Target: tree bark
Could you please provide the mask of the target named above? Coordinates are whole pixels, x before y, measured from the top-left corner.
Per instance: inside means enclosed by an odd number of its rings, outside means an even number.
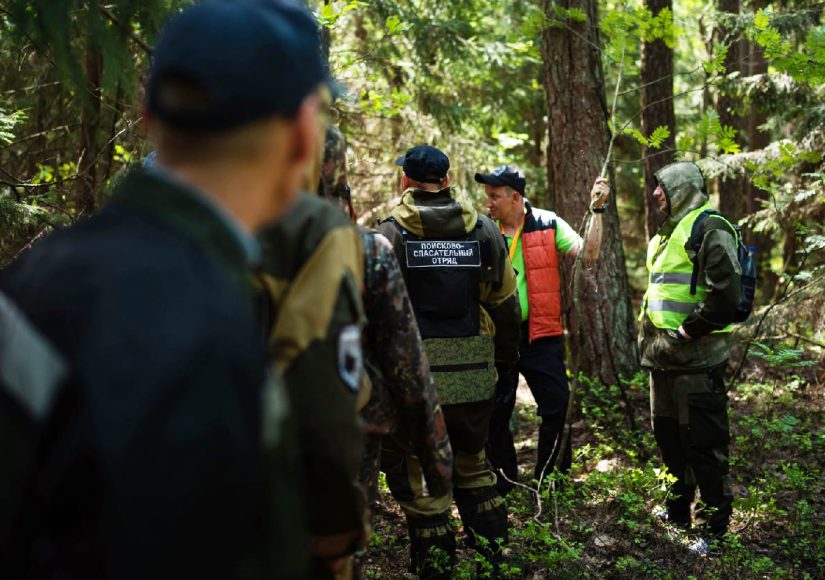
[[[779,280],[770,267],[770,251],[773,245],[770,236],[766,234],[753,232],[748,228],[745,232],[749,245],[756,248],[756,261],[757,275],[759,282],[759,296],[772,296]],[[747,133],[749,150],[754,151],[763,149],[769,145],[771,139],[769,133],[758,130],[767,120],[767,114],[757,106],[751,106],[747,119]],[[760,210],[768,198],[767,193],[753,185],[752,181],[748,178],[745,185],[746,201],[746,213],[752,214]],[[748,72],[749,76],[764,75],[768,72],[768,62],[761,47],[755,43],[750,43],[750,58],[748,64]],[[756,0],[750,5],[753,11],[766,7],[766,0]]]
[[[543,31],[544,84],[547,96],[549,142],[547,156],[550,207],[577,229],[589,206],[589,191],[602,166],[609,142],[607,106],[604,97],[604,83],[599,51],[597,0],[562,0],[555,3],[565,8],[577,7],[589,15],[585,23],[569,22],[564,28],[554,27]],[[599,261],[591,265],[582,265],[577,296],[581,318],[577,319],[572,292],[574,264],[569,260],[562,262],[563,304],[574,362],[573,372],[581,372],[613,385],[623,377],[630,377],[638,369],[633,317],[616,204],[611,202],[604,218],[604,238]],[[550,18],[550,2],[546,0],[543,7]]]
[[[734,177],[729,179],[720,179],[718,184],[719,198],[719,211],[729,219],[735,222],[742,218],[745,213],[745,179],[741,177]],[[736,142],[742,144],[743,123],[741,118],[736,112],[737,101],[729,94],[729,90],[723,85],[719,93],[717,101],[717,111],[721,125],[733,127],[736,131]],[[730,75],[735,72],[741,72],[741,63],[742,57],[741,44],[733,27],[729,25],[717,27],[716,34],[718,42],[726,43],[729,47],[725,62],[726,75]],[[718,0],[718,11],[734,17],[740,13],[740,0]],[[732,81],[728,79],[727,84]]]
[[[673,100],[673,51],[660,38],[648,42],[643,42],[641,50],[641,82],[642,132],[647,138],[658,126],[667,126],[670,130],[670,135],[657,150],[643,145],[643,162],[646,230],[648,239],[654,235],[664,216],[653,199],[652,194],[656,187],[655,172],[674,161],[676,127]],[[655,17],[665,8],[672,9],[672,0],[646,0],[645,5]]]

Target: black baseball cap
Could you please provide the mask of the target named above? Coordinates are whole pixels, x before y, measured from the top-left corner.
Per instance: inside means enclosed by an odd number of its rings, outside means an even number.
[[[317,23],[310,12],[298,3],[287,0],[208,0],[186,9],[171,19],[162,32],[156,45],[147,88],[147,106],[150,112],[168,125],[186,130],[203,131],[227,130],[273,115],[294,116],[303,100],[322,82],[332,84],[322,51]]]
[[[517,191],[523,196],[525,192],[526,180],[519,171],[506,165],[494,169],[490,174],[475,173],[475,181],[479,183],[496,186],[508,186]]]
[[[402,167],[405,174],[409,177],[419,182],[440,184],[447,174],[450,164],[447,155],[437,148],[429,145],[424,145],[411,148],[402,156],[397,159],[395,164]]]

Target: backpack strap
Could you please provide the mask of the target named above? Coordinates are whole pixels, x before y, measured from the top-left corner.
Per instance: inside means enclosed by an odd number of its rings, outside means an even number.
[[[492,241],[482,234],[484,225],[480,218],[478,218],[475,227],[474,234],[474,238],[479,240],[481,256],[481,266],[488,269],[493,263],[493,254]]]
[[[412,236],[413,239],[418,239],[418,237],[411,233],[398,222],[394,217],[391,216],[378,223],[380,224],[388,222],[393,224],[400,233],[405,242],[409,240]]]
[[[694,252],[693,267],[691,277],[690,294],[695,296],[698,283],[699,267],[698,253],[703,242],[705,233],[704,228],[706,220],[710,217],[717,217],[728,226],[730,226],[729,222],[723,217],[721,213],[712,209],[708,209],[699,214],[693,223],[691,228],[691,232],[685,247],[690,249]],[[736,240],[738,240],[738,229],[734,225],[731,232]]]

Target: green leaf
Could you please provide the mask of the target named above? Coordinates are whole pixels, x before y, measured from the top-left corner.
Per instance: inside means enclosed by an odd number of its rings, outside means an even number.
[[[403,23],[398,15],[392,15],[387,18],[385,22],[386,27],[389,35],[394,36],[399,34],[407,29],[407,25]]]
[[[670,137],[671,132],[669,127],[665,125],[654,128],[652,133],[648,136],[647,141],[648,146],[655,149],[659,149],[665,140]]]

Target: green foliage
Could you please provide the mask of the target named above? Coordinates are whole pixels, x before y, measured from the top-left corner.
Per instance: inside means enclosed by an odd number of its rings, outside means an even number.
[[[367,3],[357,0],[336,0],[322,6],[318,14],[318,18],[320,25],[329,28],[334,26],[338,20],[350,12],[358,8],[369,5]]]
[[[633,3],[629,2],[617,9],[612,10],[602,15],[599,26],[606,40],[606,45],[603,50],[606,57],[612,62],[620,62],[622,53],[637,50],[640,42],[650,43],[656,40],[662,40],[670,49],[675,46],[679,30],[674,24],[673,13],[668,7],[661,10],[655,16],[646,6],[638,6]]]
[[[776,150],[777,154],[767,159],[756,161],[744,161],[744,167],[751,172],[754,185],[768,192],[777,193],[788,174],[802,164],[816,163],[822,159],[822,152],[801,150],[793,141],[782,141],[777,144]]]
[[[20,110],[7,113],[0,107],[0,143],[10,144],[14,140],[14,136],[13,132],[16,126],[27,119],[25,111]]]
[[[571,7],[569,8],[560,6],[553,1],[550,5],[550,11],[552,14],[553,18],[548,18],[548,26],[563,27],[564,21],[580,23],[584,23],[588,21],[587,13],[577,7]]]
[[[820,84],[825,82],[825,26],[813,27],[808,33],[804,43],[799,50],[795,49],[792,42],[780,33],[779,29],[771,24],[772,12],[760,9],[755,15],[752,26],[747,31],[748,37],[764,49],[766,56],[774,61],[774,66],[793,77],[797,81],[812,84]]]
[[[726,70],[725,63],[730,46],[724,43],[718,43],[714,45],[712,54],[710,58],[702,62],[702,66],[705,72],[709,74],[725,74]]]
[[[690,130],[683,133],[677,141],[677,148],[682,152],[695,151],[703,143],[714,146],[720,154],[732,154],[739,153],[741,148],[735,139],[737,132],[736,128],[726,125],[722,125],[718,113],[714,110],[706,110],[700,120]]]
[[[803,349],[794,349],[781,346],[778,348],[773,348],[761,342],[753,342],[756,350],[752,351],[752,355],[765,361],[772,365],[785,368],[799,368],[812,366],[816,364],[815,361],[803,359],[805,352]]]
[[[652,131],[650,135],[646,137],[637,129],[630,127],[624,129],[623,134],[631,135],[641,144],[655,149],[659,149],[664,141],[670,136],[670,128],[666,126],[659,126]]]
[[[177,0],[114,0],[104,5],[86,0],[61,0],[56,2],[47,0],[11,0],[9,12],[13,24],[12,37],[20,44],[32,43],[44,54],[53,60],[61,77],[71,85],[77,97],[83,100],[89,99],[89,81],[86,69],[90,56],[95,55],[102,59],[102,85],[105,90],[114,90],[119,83],[134,89],[139,77],[131,46],[135,37],[141,37],[146,43],[151,43],[160,26],[173,11],[190,2]]]

